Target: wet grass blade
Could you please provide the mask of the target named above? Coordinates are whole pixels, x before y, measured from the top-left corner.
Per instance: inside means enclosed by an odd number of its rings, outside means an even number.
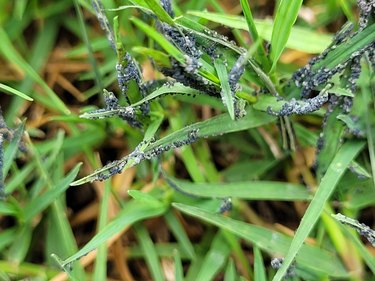
[[[282,267],[278,271],[273,280],[276,281],[280,281],[285,274],[288,268],[299,253],[304,241],[308,236],[310,232],[319,218],[325,204],[334,190],[341,177],[350,163],[364,146],[364,142],[347,142],[340,148],[327,170],[320,183],[317,191],[307,210],[306,211],[296,232],[287,254],[284,259]]]
[[[286,45],[292,30],[292,28],[297,18],[299,10],[302,4],[303,0],[280,0],[277,8],[272,32],[270,57],[272,61],[272,69],[274,69]]]

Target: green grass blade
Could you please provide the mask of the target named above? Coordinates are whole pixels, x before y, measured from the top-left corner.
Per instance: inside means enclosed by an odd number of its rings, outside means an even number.
[[[4,153],[4,162],[3,171],[4,179],[7,175],[9,170],[18,150],[22,135],[23,135],[25,126],[25,122],[22,122],[17,128],[14,133],[13,138]]]
[[[331,69],[348,60],[349,60],[353,53],[361,50],[370,44],[375,41],[375,23],[368,26],[363,30],[347,40],[345,43],[338,46],[333,50],[323,59],[315,64],[312,68],[314,70],[324,67]]]
[[[221,85],[221,92],[220,92],[222,99],[223,104],[225,105],[232,120],[235,120],[234,96],[232,93],[229,83],[228,73],[225,65],[223,61],[217,58],[214,62],[215,68],[219,78]]]
[[[264,265],[264,260],[263,260],[261,252],[258,247],[254,247],[254,251],[253,249],[254,255],[254,281],[265,281],[267,280],[266,275],[266,273]]]
[[[80,258],[96,248],[121,230],[137,221],[152,217],[157,216],[165,212],[165,207],[163,204],[155,205],[151,205],[146,202],[136,200],[132,200],[126,204],[122,211],[118,214],[116,218],[108,224],[98,233],[80,250],[76,253],[70,257],[63,261],[62,266],[66,266],[72,262]]]
[[[234,265],[233,259],[230,258],[226,268],[224,277],[224,281],[236,281],[236,272],[235,263]]]
[[[4,90],[4,91],[9,93],[12,94],[16,95],[24,99],[29,101],[33,101],[33,99],[27,95],[15,89],[4,84],[0,83],[0,89]]]
[[[185,193],[201,197],[210,198],[221,198],[232,197],[244,199],[255,200],[309,200],[310,196],[308,192],[304,186],[290,183],[263,181],[233,182],[235,183],[192,183],[187,181],[179,180],[172,178],[167,178],[172,182],[182,191]]]
[[[140,223],[139,224],[135,224],[133,227],[139,243],[142,249],[145,254],[145,259],[151,274],[153,280],[158,281],[162,281],[164,280],[164,276],[161,267],[160,262],[157,255],[154,244],[145,226]]]
[[[29,221],[36,215],[41,212],[46,208],[68,188],[77,175],[79,171],[81,164],[77,164],[69,173],[69,174],[58,183],[56,185],[54,188],[49,190],[43,194],[35,198],[24,207],[23,211],[23,216],[25,221]]]
[[[217,214],[198,208],[179,203],[174,203],[171,205],[185,213],[215,225],[222,229],[225,229],[253,244],[271,255],[285,255],[293,239],[281,233],[270,230],[266,228],[237,221],[219,214]],[[307,245],[303,245],[297,257],[296,256],[297,263],[319,272],[323,272],[333,277],[346,277],[349,275],[337,257],[325,250],[320,249],[316,246]]]
[[[315,54],[320,53],[332,43],[332,35],[321,33],[319,33],[307,28],[298,26],[294,26],[286,43],[286,47],[308,53]],[[243,16],[224,15],[216,13],[192,11],[188,12],[188,14],[196,16],[217,23],[233,28],[245,30],[249,31],[248,26]],[[271,41],[272,33],[274,23],[270,20],[261,20],[257,19],[254,21],[260,37],[264,40]]]
[[[173,253],[174,263],[174,267],[175,271],[174,280],[177,281],[183,281],[184,279],[183,269],[181,259],[181,257],[179,252],[176,248]]]
[[[299,253],[304,241],[308,236],[310,232],[319,218],[322,211],[323,211],[324,205],[334,190],[341,177],[350,163],[365,145],[361,142],[346,142],[339,150],[327,170],[320,183],[317,191],[307,210],[306,211],[296,232],[287,254],[284,259],[283,264],[276,274],[273,280],[276,281],[280,281],[285,274],[288,268]]]
[[[98,252],[97,256],[95,260],[93,281],[99,281],[107,279],[107,262],[108,256],[107,245],[104,244],[98,247]],[[111,181],[107,181],[104,185],[104,192],[103,196],[101,200],[99,216],[98,221],[98,233],[104,228],[108,221],[109,200],[111,193]]]
[[[141,30],[158,43],[166,52],[172,56],[178,61],[181,63],[185,62],[184,56],[180,50],[179,50],[171,43],[159,33],[152,27],[146,24],[140,20],[136,18],[131,18],[131,21]]]
[[[66,106],[61,100],[56,93],[53,92],[46,83],[39,75],[21,56],[16,50],[13,46],[7,34],[3,28],[0,28],[0,40],[3,44],[0,44],[0,51],[7,60],[16,65],[20,68],[34,80],[38,84],[39,84],[44,91],[50,101],[53,102],[53,108],[60,112],[65,114],[69,114],[70,110]]]
[[[178,140],[185,139],[186,137],[191,131],[198,130],[198,137],[204,138],[248,129],[257,127],[274,121],[276,118],[265,113],[252,110],[250,107],[247,111],[246,116],[236,121],[233,121],[228,114],[223,114],[185,127],[170,134],[165,137],[150,144],[143,148],[143,152],[148,152],[162,145],[166,145]],[[104,167],[87,176],[72,183],[71,185],[80,185],[84,183],[96,180],[97,175],[109,172],[111,168],[115,167],[120,164],[116,162],[107,165]],[[126,157],[119,161],[127,161],[124,170],[138,163]]]
[[[297,18],[299,10],[302,4],[303,0],[280,0],[277,8],[275,18],[274,24],[272,32],[270,57],[272,61],[272,70],[275,67],[285,47],[292,30],[292,28]]]
[[[243,13],[245,17],[249,32],[252,39],[253,43],[260,41],[261,38],[259,36],[254,19],[252,15],[252,14],[248,0],[240,0],[240,2],[242,9]],[[257,55],[259,59],[259,61],[265,69],[265,71],[268,71],[270,66],[269,67],[269,62],[262,44],[259,44],[257,48]]]
[[[160,20],[169,24],[170,25],[174,26],[175,24],[173,20],[170,15],[166,12],[160,4],[160,2],[156,0],[144,0],[147,4],[149,8],[153,11],[158,18]]]
[[[220,231],[214,238],[210,249],[207,253],[203,260],[202,265],[195,280],[198,281],[206,281],[213,280],[217,274],[223,267],[229,255],[231,250],[225,239]]]
[[[181,246],[181,247],[188,255],[190,259],[194,259],[196,256],[193,245],[190,240],[179,220],[176,217],[174,213],[170,210],[165,214],[165,217],[167,224],[174,236]]]

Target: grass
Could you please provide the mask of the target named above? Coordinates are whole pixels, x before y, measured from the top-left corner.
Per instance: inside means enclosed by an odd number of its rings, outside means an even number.
[[[374,9],[368,14],[358,9],[353,1],[251,1],[175,1],[135,0],[122,3],[112,0],[51,1],[42,5],[37,1],[0,2],[0,57],[3,67],[0,71],[1,110],[0,131],[0,280],[203,280],[370,280],[375,272],[375,261],[373,253],[374,198],[374,78]],[[354,23],[352,30],[346,21]]]

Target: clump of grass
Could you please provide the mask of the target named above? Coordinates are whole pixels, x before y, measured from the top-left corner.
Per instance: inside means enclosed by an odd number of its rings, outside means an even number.
[[[74,95],[87,106],[89,98],[99,95],[96,105],[85,108],[80,116],[74,114],[76,105],[62,104],[60,97],[41,79],[42,57],[37,55],[26,61],[11,47],[22,38],[19,50],[25,52],[22,33],[13,28],[14,19],[0,31],[2,42],[0,49],[6,60],[16,62],[27,75],[25,82],[7,87],[0,83],[0,88],[21,97],[33,96],[38,110],[45,109],[42,120],[50,120],[35,128],[26,122],[30,138],[26,138],[28,153],[19,161],[14,161],[25,123],[12,130],[13,136],[4,153],[5,201],[0,202],[1,223],[8,223],[9,228],[0,234],[0,277],[23,278],[29,274],[42,279],[103,280],[112,277],[128,280],[133,276],[160,281],[171,275],[174,280],[239,280],[280,280],[287,277],[306,280],[340,279],[361,280],[373,275],[375,264],[369,251],[357,236],[362,233],[373,244],[373,230],[346,217],[340,219],[360,231],[348,233],[330,217],[333,208],[357,218],[366,207],[374,206],[373,172],[375,167],[372,143],[373,115],[373,97],[371,90],[374,60],[374,4],[369,1],[358,0],[359,22],[346,24],[333,36],[314,31],[303,21],[302,0],[279,0],[272,21],[257,19],[247,0],[240,0],[243,16],[229,16],[215,0],[209,2],[215,13],[200,10],[208,1],[182,1],[181,6],[167,0],[131,0],[131,5],[115,8],[114,2],[94,0],[92,7],[83,1],[73,1],[79,19],[60,20],[60,12],[73,5],[64,1],[53,3],[51,9],[40,8],[35,15],[17,3],[17,15],[28,14],[24,19],[46,17],[45,32],[39,34],[33,49],[48,53],[60,27],[78,36],[86,44],[68,52],[69,64],[86,57],[86,48],[92,61],[96,57],[92,52],[99,52],[105,64],[92,63],[94,70],[84,74],[70,84],[56,73],[66,90],[82,83],[90,89]],[[66,191],[69,186],[86,185],[72,188],[71,192],[94,186],[99,202],[68,218],[65,214],[66,204],[75,201]],[[323,27],[342,15],[339,6],[350,20],[356,19],[347,1],[327,1],[319,7],[327,12],[318,16],[315,25]],[[77,244],[74,235],[83,231],[75,222],[85,211],[98,210],[97,218],[92,213],[86,221],[96,220],[98,227]],[[285,62],[282,53],[293,54],[290,49],[315,55],[304,67]],[[96,28],[84,25],[84,16],[95,15],[106,35],[94,39],[91,47],[89,38]],[[28,108],[29,103],[12,96],[11,106],[6,111],[7,124],[12,124],[19,108]],[[81,174],[95,172],[77,180],[79,164],[72,168],[77,159],[83,159],[86,164]],[[215,22],[228,26],[233,34],[225,36],[217,32]],[[4,150],[2,133],[10,131],[0,119],[0,152]],[[99,146],[103,158],[111,161],[101,167],[95,153]],[[144,260],[148,270],[139,270],[131,260]],[[125,247],[121,240],[130,227],[133,231]],[[35,264],[42,256],[35,248],[44,248],[43,266]],[[93,274],[83,267],[95,260]],[[153,80],[147,80],[141,67],[152,73]],[[28,93],[33,81],[41,86]],[[138,170],[119,175],[134,165]],[[107,270],[107,265],[112,262],[116,270]],[[114,155],[127,156],[113,161]],[[60,92],[66,102],[72,100]],[[198,219],[187,221],[185,215]]]

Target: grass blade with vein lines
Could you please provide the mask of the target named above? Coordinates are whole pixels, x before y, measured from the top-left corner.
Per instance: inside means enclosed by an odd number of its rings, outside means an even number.
[[[275,18],[274,24],[272,32],[270,57],[272,61],[272,69],[274,69],[281,54],[285,47],[287,42],[293,26],[297,18],[299,10],[302,4],[303,0],[281,0],[277,8]]]
[[[158,18],[160,20],[169,24],[170,25],[174,26],[175,24],[172,18],[171,17],[164,9],[160,4],[160,2],[155,0],[144,0],[152,11],[153,11]]]
[[[317,191],[307,210],[306,211],[296,232],[287,254],[284,259],[282,267],[278,271],[273,280],[276,281],[280,281],[285,274],[288,268],[299,253],[304,241],[308,236],[308,235],[319,218],[322,211],[323,211],[324,205],[334,190],[341,177],[350,163],[364,146],[364,142],[347,142],[340,148],[327,170],[320,183]]]

